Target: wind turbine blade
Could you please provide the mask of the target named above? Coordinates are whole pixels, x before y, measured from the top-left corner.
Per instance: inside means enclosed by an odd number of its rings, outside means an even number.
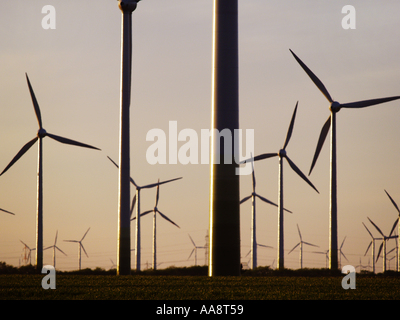
[[[316,188],[311,182],[301,171],[290,159],[287,155],[285,157],[289,164],[292,169],[305,181],[318,193],[320,192],[316,189]]]
[[[9,214],[15,215],[15,214],[6,210],[0,208],[0,211],[2,211]]]
[[[383,98],[367,100],[356,102],[341,104],[340,105],[341,107],[346,108],[362,108],[371,106],[387,102],[395,100],[400,99],[400,96],[395,96],[391,97]]]
[[[195,247],[191,252],[187,260],[189,260],[195,250]]]
[[[253,193],[255,193],[256,183],[255,173],[254,168],[254,161],[251,162],[252,168],[252,181]]]
[[[368,217],[367,216],[368,219],[374,226],[383,237],[385,237],[385,236],[378,226]]]
[[[191,241],[194,246],[195,248],[196,246],[193,240],[189,234],[188,234]]]
[[[240,205],[241,204],[245,202],[253,196],[251,195],[249,196],[248,196],[244,198],[240,201]]]
[[[132,200],[131,208],[130,213],[130,217],[132,220],[132,216],[133,212],[136,202],[136,194],[135,194]]]
[[[301,233],[298,225],[297,223],[297,227],[300,239],[302,242],[302,238]]]
[[[57,229],[56,233],[54,245],[55,247],[57,240],[58,234],[58,230]]]
[[[248,250],[250,251],[246,254],[245,258],[250,254],[251,250]]]
[[[142,188],[140,189],[150,188],[154,188],[152,187],[158,186],[163,184],[168,183],[173,181],[182,179],[182,177],[178,177],[180,178],[171,179],[166,181],[160,182],[155,183],[140,187]]]
[[[68,255],[64,253],[66,252],[64,252],[59,248],[56,246],[54,247],[58,250],[66,256]]]
[[[48,249],[53,248],[53,246],[48,246],[50,247],[43,248],[43,250],[47,250]]]
[[[118,164],[114,161],[108,156],[106,157],[109,159],[119,170],[119,168]],[[133,183],[137,189],[138,186],[137,185],[131,177],[130,178],[131,183]]]
[[[291,249],[291,251],[287,254],[289,254],[294,250],[301,244],[299,242],[295,247]]]
[[[167,217],[157,209],[157,212],[165,219],[179,228],[180,228],[178,225]]]
[[[285,150],[289,142],[292,135],[295,120],[298,104],[298,102],[297,102],[294,110],[290,124],[285,141],[284,145],[282,149]]]
[[[83,240],[89,231],[90,230],[90,226],[87,231],[85,233],[81,240],[82,242]]]
[[[390,233],[389,236],[390,237],[391,237],[393,232],[397,225],[399,218],[397,218],[394,223]]]
[[[29,249],[30,249],[29,246],[27,246],[21,239],[20,241],[21,243]]]
[[[258,246],[268,248],[273,248],[273,247],[261,244],[257,244]]]
[[[154,212],[154,208],[153,210],[149,210],[144,212],[140,214],[140,218],[141,217],[151,212]],[[130,220],[132,221],[136,219],[136,216],[135,216]]]
[[[329,93],[323,84],[319,79],[297,56],[293,51],[289,49],[291,53],[292,53],[294,57],[303,69],[308,75],[314,83],[320,90],[323,94],[328,100],[331,104],[333,101]]]
[[[159,199],[159,185],[157,185],[156,198],[155,207],[157,207]],[[158,181],[159,183],[159,180]]]
[[[344,238],[340,247],[340,251],[341,250],[345,241],[347,236],[344,237],[346,238]]]
[[[67,144],[83,147],[88,148],[99,150],[100,150],[99,148],[86,144],[73,140],[59,136],[53,134],[47,133],[47,136],[57,141],[62,143]]]
[[[362,223],[372,238],[374,238],[372,234],[363,222]]]
[[[79,241],[75,240],[62,240],[65,242],[70,242],[79,243]]]
[[[80,245],[87,257],[88,257],[88,255],[82,243],[80,241]]]
[[[389,194],[386,190],[385,191],[392,203],[395,207],[399,214],[400,216],[400,210],[396,203]]]
[[[385,240],[383,240],[379,248],[379,249],[376,260],[377,262],[378,260],[383,247],[383,244]]]
[[[257,196],[261,201],[262,199],[262,201],[277,207],[278,205],[271,201],[257,194],[254,195]]]
[[[256,161],[265,159],[277,156],[280,154],[276,153],[267,153],[265,154],[259,155],[253,158],[253,161]]]
[[[42,127],[42,122],[40,109],[37,101],[33,90],[28,76],[26,72],[26,77],[30,93],[32,101],[37,119],[39,126],[40,130]]]
[[[2,172],[0,175],[0,176],[6,172],[10,167],[22,157],[22,155],[26,153],[38,139],[38,137],[36,137],[24,145],[11,161],[7,166]]]
[[[310,246],[319,247],[319,246],[306,242],[303,241],[303,243]]]
[[[364,255],[365,257],[368,252],[373,242],[373,239],[369,244]]]
[[[316,149],[313,159],[312,164],[310,168],[309,175],[310,175],[315,165],[320,153],[324,143],[327,135],[329,131],[331,123],[331,116],[329,116],[327,120],[323,126],[320,134]]]

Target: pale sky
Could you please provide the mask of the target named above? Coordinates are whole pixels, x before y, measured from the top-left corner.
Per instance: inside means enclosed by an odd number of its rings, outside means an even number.
[[[102,149],[98,151],[61,144],[47,137],[44,142],[44,247],[52,246],[58,229],[58,245],[68,256],[57,253],[57,268],[64,270],[78,269],[77,244],[62,241],[79,238],[91,227],[83,243],[89,257],[83,256],[82,267],[109,269],[116,260],[118,171],[106,157],[118,160],[121,13],[114,0],[88,1],[34,1],[25,2],[1,1],[0,6],[0,135],[1,139],[0,168],[1,172],[24,144],[36,136],[38,127],[25,77],[27,71],[41,109],[44,128],[51,133],[90,144]],[[356,30],[342,29],[343,9],[347,1],[328,2],[315,0],[291,1],[240,0],[239,4],[240,86],[240,128],[255,130],[255,154],[278,151],[282,147],[295,105],[300,101],[292,138],[287,148],[288,155],[304,173],[308,174],[321,128],[329,115],[329,103],[290,54],[290,47],[323,82],[336,101],[347,102],[400,95],[399,1],[389,0],[384,2],[355,0],[350,3],[356,10]],[[192,248],[188,233],[198,245],[204,245],[209,219],[209,164],[147,164],[146,151],[153,142],[145,141],[148,130],[159,128],[168,133],[169,121],[177,121],[178,131],[189,128],[199,131],[210,128],[211,113],[212,0],[142,0],[133,14],[133,59],[131,115],[131,175],[139,185],[180,177],[184,179],[161,187],[158,209],[181,227],[180,230],[158,216],[157,235],[159,267],[194,265],[194,257],[187,261]],[[371,239],[361,222],[378,238],[378,233],[366,218],[371,218],[385,233],[389,233],[397,214],[384,189],[400,204],[400,146],[395,138],[400,136],[400,102],[396,101],[360,110],[341,110],[337,117],[339,246],[346,235],[343,251],[349,260],[341,264],[367,265],[371,255],[363,256]],[[321,248],[304,248],[304,267],[325,267],[325,257],[310,252],[328,250],[329,200],[329,145],[327,139],[310,179],[320,192],[316,193],[284,163],[284,206],[294,212],[285,216],[285,267],[298,269],[298,250],[287,254],[299,241],[296,224],[300,226],[304,241],[316,244]],[[15,216],[0,212],[0,260],[17,266],[23,250],[20,240],[35,248],[37,144],[0,178],[0,208],[14,212]],[[257,241],[276,249],[258,249],[258,265],[271,265],[277,254],[277,208],[257,201]],[[257,193],[277,203],[278,179],[278,158],[256,162]],[[249,261],[251,201],[241,205],[241,254],[243,263]],[[148,215],[142,218],[142,268],[151,263],[152,237],[152,216]],[[42,7],[51,4],[56,10],[56,29],[44,30]],[[153,209],[156,189],[142,191],[142,211]],[[251,193],[251,176],[241,176],[241,199]],[[43,264],[52,264],[52,250],[46,250]],[[204,264],[204,250],[198,250],[198,263]],[[383,270],[381,258],[377,264],[377,271]],[[134,245],[134,225],[132,225],[132,249]],[[388,251],[395,246],[392,239],[388,245]]]

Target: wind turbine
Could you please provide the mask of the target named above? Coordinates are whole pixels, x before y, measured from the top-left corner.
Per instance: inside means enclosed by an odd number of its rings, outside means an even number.
[[[136,204],[136,235],[135,252],[136,270],[140,271],[141,259],[141,243],[140,220],[140,193],[141,189],[149,189],[170,182],[177,180],[182,179],[182,177],[177,178],[161,182],[150,184],[144,186],[140,186],[136,184],[132,177],[130,177],[130,182],[134,185],[136,189],[136,193],[132,200],[132,203],[130,211],[130,217],[131,217]],[[118,168],[120,167],[108,156],[106,157]],[[135,220],[131,218],[130,221]]]
[[[284,218],[283,213],[284,209],[283,202],[283,158],[285,158],[289,164],[292,169],[305,181],[317,192],[319,193],[315,186],[311,182],[292,161],[287,155],[286,148],[289,142],[292,135],[295,119],[298,105],[298,101],[295,107],[283,147],[278,153],[268,153],[264,154],[242,161],[241,163],[248,161],[256,161],[278,156],[279,160],[278,199],[278,250],[277,269],[284,269]]]
[[[82,242],[90,229],[90,226],[87,231],[85,233],[81,239],[82,240],[63,240],[66,242],[72,242],[77,243],[79,244],[78,253],[79,266],[79,270],[81,270],[81,252],[82,248],[83,250],[87,257],[88,257],[88,255],[82,243]]]
[[[339,264],[341,268],[341,256],[343,256],[346,260],[347,262],[348,260],[344,254],[342,250],[342,248],[346,239],[347,236],[345,236],[343,240],[339,249],[338,250],[340,254],[339,255]]]
[[[189,256],[188,259],[189,260],[193,253],[194,251],[195,255],[195,266],[197,266],[197,249],[204,249],[207,247],[200,246],[196,246],[195,242],[193,240],[189,234],[188,234],[191,241],[194,247]]]
[[[250,249],[251,255],[250,261],[251,265],[251,269],[255,269],[257,266],[257,252],[256,229],[256,197],[267,203],[275,206],[278,207],[278,205],[263,197],[256,193],[256,183],[254,167],[253,161],[251,162],[252,166],[252,182],[253,190],[252,194],[244,198],[240,201],[240,205],[241,204],[245,202],[251,198],[252,199],[252,203],[251,226],[251,251]],[[289,212],[291,211],[285,210]]]
[[[300,269],[304,268],[303,267],[303,244],[309,245],[310,246],[319,247],[319,246],[303,241],[302,238],[300,230],[298,225],[297,223],[297,227],[300,239],[300,242],[294,247],[292,249],[288,254],[289,254],[295,249],[299,246],[300,246],[299,257]]]
[[[329,237],[330,260],[330,269],[338,269],[338,262],[337,237],[338,233],[337,224],[337,165],[336,142],[336,115],[340,110],[342,108],[362,108],[371,106],[395,100],[400,98],[399,96],[348,103],[342,104],[332,99],[329,93],[323,84],[311,70],[290,50],[294,57],[303,69],[322,93],[326,97],[330,104],[330,110],[331,114],[323,126],[319,138],[309,174],[310,175],[317,160],[329,130],[332,126],[331,134],[330,149],[330,233]]]
[[[141,212],[141,216],[143,216],[151,212],[153,212],[153,258],[152,265],[154,270],[156,270],[157,266],[156,257],[156,218],[157,212],[163,218],[171,223],[177,227],[180,228],[176,223],[171,220],[161,212],[158,210],[159,192],[159,185],[157,185],[156,201],[153,210],[149,210],[142,213]],[[134,217],[133,220],[135,219]]]
[[[396,262],[397,268],[396,268],[399,273],[400,271],[400,237],[398,237],[397,250],[397,257]],[[385,191],[394,206],[399,214],[399,217],[397,218],[397,222],[400,218],[400,210],[396,203],[389,194],[385,189]],[[399,227],[398,231],[398,235],[400,235],[400,222],[398,225]]]
[[[390,236],[385,236],[381,230],[371,219],[367,217],[368,219],[378,231],[381,235],[382,235],[383,239],[382,243],[379,248],[378,253],[376,260],[377,262],[378,260],[380,255],[383,248],[383,272],[387,271],[386,270],[386,253],[387,255],[386,248],[386,244],[387,240],[391,239],[395,239],[399,236],[392,236],[392,234],[397,224],[398,220],[397,218],[394,224],[389,235]]]
[[[364,223],[362,223],[370,235],[372,239],[368,246],[366,251],[364,255],[365,256],[372,245],[372,265],[373,273],[375,273],[375,240],[383,240],[383,238],[374,238],[372,234],[369,230]]]
[[[40,109],[29,79],[27,73],[26,76],[27,81],[32,101],[39,126],[37,136],[24,145],[21,149],[1,173],[0,176],[3,174],[15,163],[38,141],[38,159],[37,182],[37,207],[36,230],[36,267],[39,272],[41,272],[43,265],[43,183],[42,185],[43,177],[43,172],[42,168],[43,158],[43,139],[47,136],[56,141],[66,144],[99,150],[98,148],[79,142],[59,136],[47,132],[43,127]]]
[[[26,244],[21,240],[20,241],[24,246],[24,250],[25,250],[29,250],[29,253],[27,257],[26,256],[26,251],[25,251],[25,255],[24,259],[26,263],[29,258],[29,264],[31,264],[31,251],[36,250],[36,248],[32,248],[32,249]]]
[[[43,249],[46,250],[50,248],[53,248],[53,267],[56,268],[56,249],[58,250],[66,256],[68,255],[64,253],[61,249],[56,246],[57,238],[58,234],[58,230],[57,230],[55,238],[54,245],[52,246],[50,246]]]
[[[15,214],[6,210],[0,208],[0,211],[13,215],[15,215]]]

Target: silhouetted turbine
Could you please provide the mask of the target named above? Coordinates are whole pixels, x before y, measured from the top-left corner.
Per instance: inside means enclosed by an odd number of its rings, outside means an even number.
[[[87,257],[88,257],[88,255],[82,243],[82,242],[90,229],[90,226],[87,231],[85,233],[81,239],[82,240],[63,240],[66,242],[72,242],[77,243],[79,244],[78,253],[79,266],[79,270],[81,270],[81,252],[82,248],[83,250]]]
[[[244,198],[240,201],[240,205],[241,204],[245,202],[251,198],[252,200],[252,204],[251,227],[251,250],[250,248],[251,256],[250,260],[251,268],[251,269],[255,269],[257,266],[257,251],[256,228],[256,197],[257,197],[261,200],[267,203],[275,206],[278,207],[278,205],[267,199],[257,194],[255,190],[256,184],[255,174],[253,161],[251,161],[252,167],[252,182],[253,190],[252,194]],[[286,211],[290,212],[292,211],[289,211],[285,209]]]
[[[140,186],[136,184],[132,177],[130,177],[130,182],[136,187],[136,191],[135,195],[132,200],[132,203],[130,211],[130,221],[136,219],[136,243],[135,241],[136,270],[140,270],[141,260],[141,238],[140,217],[140,193],[141,189],[147,189],[151,188],[170,182],[177,180],[182,179],[182,177],[177,178],[161,182],[150,184],[144,186]],[[108,156],[106,157],[118,168],[120,167]],[[135,207],[136,204],[136,214],[135,218],[132,218],[133,211]]]
[[[283,158],[285,158],[293,170],[318,193],[318,191],[308,178],[306,177],[287,155],[286,148],[289,142],[292,135],[295,120],[298,104],[297,102],[293,113],[289,128],[287,133],[285,142],[282,149],[277,153],[268,153],[264,154],[242,161],[241,163],[248,161],[256,161],[278,156],[279,158],[279,168],[278,191],[278,250],[277,269],[284,269],[284,218],[283,213],[284,209],[283,200]]]
[[[300,241],[296,246],[292,248],[290,252],[287,254],[289,254],[299,246],[300,246],[299,259],[300,269],[304,268],[303,267],[303,244],[309,245],[310,246],[319,247],[319,246],[303,241],[302,238],[300,230],[298,225],[297,223],[298,234],[299,232]]]
[[[337,227],[337,171],[336,160],[337,156],[336,151],[336,113],[339,112],[341,108],[348,108],[355,109],[367,107],[395,100],[400,98],[400,96],[389,97],[385,98],[367,100],[363,101],[347,103],[342,104],[332,99],[329,93],[323,84],[313,72],[290,50],[294,57],[303,69],[322,93],[326,97],[330,104],[330,110],[331,114],[325,123],[321,131],[309,173],[310,175],[316,162],[330,128],[332,128],[331,134],[330,151],[330,234],[330,239],[329,243],[330,255],[330,269],[338,269],[338,263],[337,236],[338,232]]]
[[[56,246],[58,233],[58,230],[57,230],[55,238],[54,245],[52,246],[50,246],[43,249],[46,250],[50,248],[53,248],[53,267],[56,268],[56,249],[58,250],[66,256],[68,255],[64,253],[61,249]]]
[[[43,174],[42,166],[43,160],[43,139],[47,136],[52,139],[62,143],[99,150],[98,148],[86,144],[62,137],[49,133],[43,128],[40,109],[30,82],[27,73],[26,77],[33,105],[39,126],[37,136],[24,145],[21,149],[2,172],[0,176],[3,174],[27,152],[35,143],[37,141],[39,142],[38,151],[37,189],[37,197],[36,240],[36,267],[39,272],[41,272],[43,265],[43,186],[42,188]]]
[[[177,227],[180,228],[176,223],[171,220],[161,212],[158,210],[159,192],[159,183],[157,186],[156,201],[153,210],[149,210],[144,212],[139,215],[143,216],[151,212],[153,212],[153,257],[152,266],[155,271],[157,266],[156,255],[156,217],[157,213],[166,220],[168,221]],[[136,219],[134,217],[132,220]]]

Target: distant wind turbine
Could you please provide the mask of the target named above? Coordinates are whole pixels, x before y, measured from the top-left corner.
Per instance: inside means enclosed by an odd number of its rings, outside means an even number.
[[[36,141],[39,141],[38,154],[37,189],[37,197],[36,242],[36,267],[39,272],[41,272],[43,265],[43,183],[42,185],[43,177],[42,163],[43,161],[43,139],[47,136],[56,141],[67,144],[99,150],[98,148],[72,140],[49,133],[43,128],[40,109],[27,74],[26,77],[33,105],[39,126],[37,136],[24,145],[21,149],[1,173],[0,176],[3,174],[31,148]]]
[[[136,184],[132,177],[130,177],[130,181],[136,188],[136,193],[132,200],[132,204],[131,206],[130,213],[131,221],[136,219],[136,243],[135,241],[136,270],[140,271],[141,261],[141,244],[140,211],[140,193],[141,189],[149,189],[167,183],[177,180],[182,179],[182,177],[177,178],[151,184],[140,186]],[[107,156],[108,160],[109,159],[118,169],[119,167],[116,162],[114,162],[111,158]],[[136,204],[136,214],[135,218],[132,218],[132,214]]]
[[[88,257],[88,255],[82,243],[82,242],[90,229],[90,226],[87,231],[85,233],[81,239],[82,240],[63,240],[66,242],[72,242],[77,243],[79,244],[78,253],[79,266],[79,270],[81,270],[81,252],[82,248],[83,250],[87,257]]]
[[[21,240],[20,241],[24,246],[24,250],[28,250],[29,252],[28,256],[26,258],[26,254],[24,258],[24,259],[27,264],[27,262],[28,258],[29,260],[29,264],[31,264],[31,251],[37,250],[35,249],[37,248],[32,248],[32,249],[26,244]]]
[[[400,237],[398,237],[397,248],[397,255],[396,264],[397,268],[396,268],[399,273],[400,271]],[[396,209],[399,215],[397,219],[398,222],[400,218],[400,210],[396,203],[386,190],[385,191],[392,203]],[[398,225],[398,235],[400,235],[400,222]]]
[[[299,259],[300,269],[304,268],[303,267],[303,244],[309,245],[310,246],[319,247],[319,246],[303,241],[302,238],[300,230],[298,225],[297,223],[298,234],[299,232],[300,241],[296,246],[292,248],[290,252],[287,254],[289,254],[299,246],[300,246],[299,255]]]
[[[56,249],[58,250],[66,256],[68,255],[64,253],[60,248],[56,246],[58,233],[58,230],[57,230],[55,238],[54,245],[52,246],[50,246],[43,249],[46,250],[48,249],[53,248],[53,267],[56,268]]]
[[[240,201],[240,205],[241,204],[245,202],[251,198],[252,200],[252,204],[251,227],[251,248],[250,250],[251,254],[250,261],[251,269],[255,269],[257,266],[257,251],[256,228],[256,197],[257,197],[261,200],[267,203],[275,206],[278,207],[278,205],[256,193],[256,183],[254,167],[253,161],[251,162],[252,166],[252,182],[253,190],[252,194],[244,198]],[[285,210],[289,212],[291,211]]]
[[[197,246],[190,235],[188,234],[191,241],[194,247],[189,256],[188,259],[189,260],[193,253],[194,251],[195,255],[195,266],[197,266],[197,249],[204,249],[207,247],[201,246]]]
[[[396,219],[395,223],[394,223],[390,233],[389,236],[385,236],[381,230],[371,219],[367,217],[370,222],[371,222],[378,232],[382,235],[383,239],[382,243],[379,248],[378,253],[376,260],[377,262],[379,258],[382,250],[383,248],[383,272],[387,271],[386,270],[386,253],[387,255],[386,248],[386,242],[390,239],[395,239],[399,236],[392,236],[392,234],[398,222],[398,219]]]
[[[372,245],[372,250],[371,248],[372,254],[372,265],[373,273],[375,273],[375,241],[378,240],[383,240],[383,238],[375,238],[369,230],[364,223],[362,223],[370,235],[372,239],[368,246],[364,255],[365,256]]]
[[[278,250],[277,269],[284,269],[284,218],[283,213],[284,209],[283,200],[283,158],[285,158],[293,170],[306,182],[317,192],[319,193],[315,186],[311,182],[292,161],[287,155],[286,148],[289,142],[292,135],[295,120],[298,104],[297,102],[294,110],[289,128],[287,133],[285,142],[282,149],[277,153],[268,153],[264,154],[242,161],[241,163],[248,161],[256,161],[278,156],[279,160],[278,199]]]
[[[141,216],[143,216],[151,212],[153,212],[153,257],[152,266],[155,271],[157,267],[156,254],[156,217],[157,213],[166,220],[168,221],[177,227],[180,228],[176,223],[171,220],[161,212],[158,210],[159,192],[159,185],[157,185],[156,201],[153,210],[149,210],[142,213],[141,212]],[[133,220],[135,219],[134,217]]]
[[[338,233],[337,222],[337,173],[336,134],[336,115],[340,110],[342,108],[362,108],[371,106],[395,100],[400,98],[399,96],[348,103],[341,104],[338,102],[333,100],[324,85],[312,71],[290,50],[294,57],[303,69],[308,75],[314,83],[320,90],[330,103],[330,110],[331,114],[325,123],[321,131],[312,163],[309,174],[311,173],[319,155],[329,130],[332,126],[331,134],[330,149],[330,221],[330,233],[329,237],[330,260],[330,269],[338,269],[338,249],[337,237]]]

